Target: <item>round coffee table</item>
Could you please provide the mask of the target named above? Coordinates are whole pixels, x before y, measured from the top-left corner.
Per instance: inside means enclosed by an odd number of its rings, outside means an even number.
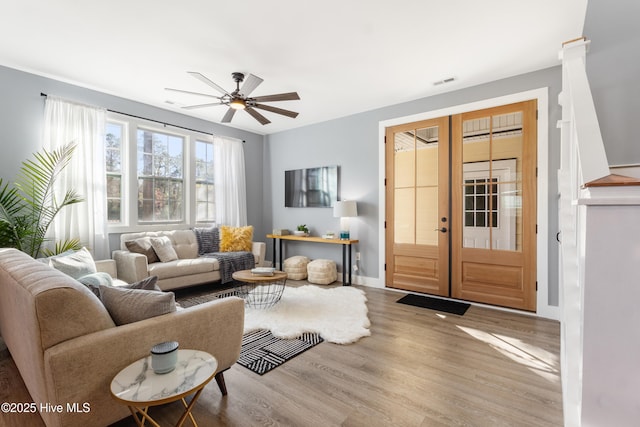
[[[264,275],[254,274],[249,270],[243,270],[232,273],[232,278],[241,283],[237,288],[238,296],[244,299],[247,306],[254,308],[260,308],[262,309],[271,307],[279,302],[285,287],[287,277],[287,273],[280,271],[274,271],[273,275]]]
[[[194,425],[197,425],[191,411],[203,389],[215,375],[218,365],[217,360],[207,352],[189,349],[178,349],[176,369],[166,374],[156,374],[151,367],[151,356],[145,357],[134,362],[122,370],[113,378],[110,388],[112,396],[118,401],[128,406],[138,426],[143,426],[147,419],[153,426],[159,426],[157,422],[153,420],[147,412],[150,406],[155,406],[181,400],[185,410],[175,426],[182,426],[188,416]],[[195,393],[190,403],[186,402],[184,397]]]

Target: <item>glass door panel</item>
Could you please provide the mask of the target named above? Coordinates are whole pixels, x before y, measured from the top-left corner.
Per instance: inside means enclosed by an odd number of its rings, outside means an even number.
[[[522,220],[522,211],[520,202],[522,167],[522,111],[513,112],[464,120],[462,124],[463,188],[463,247],[468,248],[517,251],[521,250]]]

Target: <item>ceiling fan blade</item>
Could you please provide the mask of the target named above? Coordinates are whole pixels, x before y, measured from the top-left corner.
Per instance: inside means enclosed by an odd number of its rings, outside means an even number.
[[[213,106],[224,105],[224,103],[222,102],[217,102],[215,103],[210,103],[194,105],[187,106],[181,107],[184,109],[190,110],[191,109],[203,108]]]
[[[169,88],[165,88],[165,90],[175,92],[201,96],[219,99],[220,97],[218,96],[196,92],[188,91],[179,89]]]
[[[224,116],[221,121],[221,122],[226,123],[232,122],[231,121],[234,115],[237,110],[233,109],[234,108],[229,108]]]
[[[250,73],[245,79],[243,84],[240,90],[240,94],[246,97],[262,83],[263,79],[256,76]]]
[[[287,100],[299,100],[300,98],[297,92],[292,92],[288,93],[276,94],[272,95],[260,96],[251,98],[251,100],[258,102],[286,101]]]
[[[187,73],[215,89],[224,95],[228,95],[228,92],[220,86],[215,83],[200,73],[196,72],[190,72],[192,71],[188,72]]]
[[[258,112],[251,107],[247,106],[244,110],[248,113],[263,125],[265,125],[269,123],[271,123],[268,119]]]
[[[279,108],[268,105],[262,104],[256,104],[252,107],[261,109],[275,113],[287,116],[293,118],[297,117],[299,113],[292,111]]]

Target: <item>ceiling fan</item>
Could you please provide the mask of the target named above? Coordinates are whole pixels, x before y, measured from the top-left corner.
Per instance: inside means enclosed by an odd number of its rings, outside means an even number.
[[[166,90],[176,92],[208,97],[217,99],[217,102],[193,105],[181,107],[185,109],[194,109],[220,105],[225,105],[229,107],[226,113],[222,119],[223,123],[231,122],[234,115],[237,110],[244,110],[248,113],[264,126],[271,122],[255,109],[259,109],[293,118],[297,117],[298,113],[264,104],[261,102],[268,102],[294,100],[300,100],[299,95],[295,92],[277,94],[253,97],[249,97],[250,93],[258,87],[264,80],[252,74],[247,75],[245,81],[245,75],[240,72],[235,72],[231,74],[236,84],[236,89],[230,93],[200,73],[196,72],[188,72],[190,75],[203,82],[222,94],[221,96],[170,88],[165,88]],[[244,81],[242,87],[239,85]]]

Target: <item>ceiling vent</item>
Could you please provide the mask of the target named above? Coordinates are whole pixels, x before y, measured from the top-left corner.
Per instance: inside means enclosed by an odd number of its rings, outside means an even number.
[[[452,82],[456,79],[454,77],[450,77],[448,78],[434,82],[433,85],[436,86]]]

